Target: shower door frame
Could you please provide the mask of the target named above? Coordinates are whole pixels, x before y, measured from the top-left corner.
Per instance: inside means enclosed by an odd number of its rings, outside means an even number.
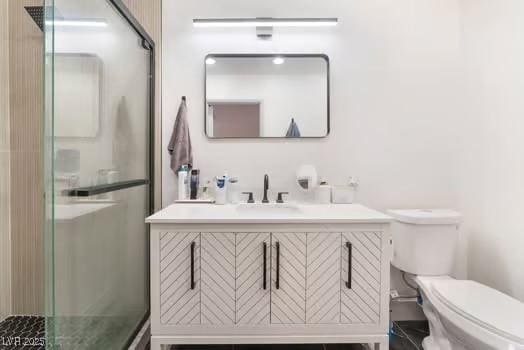
[[[154,188],[155,168],[154,164],[155,158],[155,102],[156,64],[155,66],[156,53],[155,42],[140,23],[123,2],[122,0],[107,0],[127,22],[141,39],[141,44],[144,49],[150,51],[149,64],[149,156],[149,183],[146,185],[149,186],[149,215],[153,214],[155,201],[154,194]],[[124,348],[128,348],[137,336],[143,326],[150,316],[151,305],[148,302],[146,312],[143,318],[134,331],[132,335],[128,340]],[[150,228],[148,224],[146,230],[147,237],[146,250],[146,266],[147,276],[146,281],[149,292],[150,296]]]

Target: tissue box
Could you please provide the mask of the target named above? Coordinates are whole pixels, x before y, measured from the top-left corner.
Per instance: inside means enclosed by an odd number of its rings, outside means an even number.
[[[338,204],[350,204],[354,202],[356,189],[354,187],[346,186],[334,186],[332,190],[332,202]]]

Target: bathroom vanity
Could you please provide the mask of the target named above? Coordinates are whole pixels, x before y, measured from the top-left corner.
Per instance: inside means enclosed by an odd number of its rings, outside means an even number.
[[[377,350],[388,349],[390,262],[392,249],[389,227],[391,218],[381,213],[357,204],[338,205],[250,204],[228,205],[174,204],[146,219],[151,225],[151,349],[158,350],[165,344],[247,344],[292,343],[360,343],[373,344]]]

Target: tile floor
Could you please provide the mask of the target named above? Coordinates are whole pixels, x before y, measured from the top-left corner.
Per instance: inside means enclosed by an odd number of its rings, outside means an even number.
[[[45,349],[37,344],[28,344],[25,346],[21,346],[13,344],[13,339],[17,337],[29,339],[43,339],[44,331],[44,319],[41,317],[27,316],[10,317],[0,323],[0,350],[32,349],[36,350]],[[391,337],[390,346],[390,350],[423,350],[422,345],[422,341],[429,333],[428,323],[424,321],[397,321],[393,323],[393,333]],[[173,347],[172,350],[289,350],[364,350],[365,348],[360,345],[336,344],[286,345],[231,345],[209,346],[181,346]],[[86,337],[78,338],[82,340],[82,348],[89,349],[94,349],[99,348],[101,339],[110,338],[106,333],[100,337],[96,337],[86,344]],[[73,322],[68,318],[68,324],[79,323],[76,328],[84,330],[86,326],[93,322],[93,319],[88,322],[84,319],[80,322]],[[78,344],[73,343],[72,349],[77,348]],[[120,328],[113,325],[110,329]],[[97,326],[101,321],[97,320]]]
[[[110,350],[115,348],[115,344],[122,344],[127,338],[129,334],[130,325],[126,323],[126,319],[105,317],[62,317],[53,325],[57,333],[56,337],[56,341],[59,345],[54,346],[57,349],[68,350]],[[32,316],[11,316],[0,322],[0,350],[45,350],[45,322],[44,317]]]

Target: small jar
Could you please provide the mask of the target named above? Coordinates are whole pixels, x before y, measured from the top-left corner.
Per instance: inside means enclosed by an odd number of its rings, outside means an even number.
[[[332,186],[331,186],[324,180],[323,179],[320,183],[319,187],[315,190],[315,202],[321,204],[327,204],[331,203],[332,197]]]
[[[241,193],[238,178],[232,176],[229,180],[229,185],[227,193],[228,198],[228,202],[232,204],[236,204],[240,203],[241,199]]]

